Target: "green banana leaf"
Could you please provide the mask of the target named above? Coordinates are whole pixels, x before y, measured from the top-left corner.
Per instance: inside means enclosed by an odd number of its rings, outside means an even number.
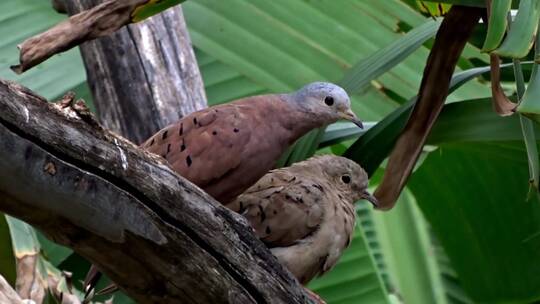
[[[180,4],[186,0],[149,0],[148,2],[136,8],[132,15],[132,22],[138,22],[157,14],[171,7]]]
[[[415,198],[409,190],[405,189],[401,196],[395,210],[389,213],[377,212],[371,212],[374,220],[376,230],[379,236],[381,250],[385,253],[384,258],[388,269],[393,270],[388,272],[392,286],[390,290],[397,290],[405,303],[438,303],[443,304],[447,302],[439,267],[435,258],[431,252],[431,242],[426,222],[416,205]]]
[[[510,10],[512,2],[511,0],[498,0],[492,2],[491,8],[489,16],[488,29],[482,50],[484,52],[491,51],[498,47],[502,40],[506,32],[507,26],[507,15]]]
[[[530,303],[540,299],[540,276],[540,264],[537,259],[540,254],[540,203],[534,195],[528,202],[528,168],[525,148],[522,142],[508,142],[506,143],[450,144],[440,146],[438,152],[430,154],[423,164],[413,175],[409,185],[416,198],[418,203],[448,255],[459,277],[463,287],[474,301],[485,303]]]
[[[2,0],[0,4],[0,48],[0,78],[12,80],[22,84],[37,92],[48,99],[56,99],[62,96],[67,91],[72,90],[76,92],[78,96],[88,99],[89,93],[86,83],[86,77],[79,51],[74,49],[54,57],[35,68],[19,76],[12,72],[9,67],[13,62],[17,62],[19,55],[17,45],[29,37],[45,30],[64,19],[64,16],[57,14],[52,8],[50,1],[20,0]]]
[[[536,0],[521,0],[519,6],[518,12],[514,18],[514,20],[510,26],[507,36],[499,48],[492,52],[494,53],[503,56],[515,58],[521,58],[526,56],[533,45],[534,39],[537,32],[540,15],[540,2]]]
[[[405,124],[416,99],[415,97],[395,110],[367,132],[346,150],[344,156],[352,159],[362,165],[369,175],[373,174],[385,158],[387,157]],[[450,93],[469,81],[478,76],[489,71],[490,67],[480,67],[457,73],[453,76],[450,86]],[[507,68],[512,65],[508,64],[501,67]]]

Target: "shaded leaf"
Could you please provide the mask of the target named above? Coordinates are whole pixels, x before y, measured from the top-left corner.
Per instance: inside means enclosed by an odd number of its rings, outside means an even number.
[[[52,101],[61,96],[67,91],[73,90],[80,96],[84,96],[86,101],[91,100],[86,81],[86,76],[82,60],[79,51],[75,49],[54,57],[42,64],[37,68],[20,75],[15,75],[9,68],[9,64],[18,60],[17,44],[36,33],[43,31],[64,19],[62,15],[57,14],[51,7],[50,1],[20,0],[1,0],[0,5],[0,47],[0,77],[18,82],[37,92]]]
[[[521,58],[527,55],[533,44],[534,37],[537,31],[540,14],[540,1],[534,0],[521,0],[519,6],[518,12],[510,28],[507,36],[499,48],[492,52],[496,54],[502,56],[516,58]]]
[[[415,199],[411,192],[406,188],[400,197],[399,202],[391,213],[371,212],[380,244],[387,266],[392,284],[392,290],[396,290],[401,296],[404,303],[437,303],[441,304],[446,302],[440,271],[434,256],[431,251],[431,242],[425,220],[416,205]]]
[[[532,73],[526,90],[517,108],[517,111],[529,117],[534,120],[538,123],[540,123],[540,75],[539,68],[540,64],[534,62]],[[536,48],[540,50],[540,45],[536,44],[539,46]]]
[[[377,78],[398,64],[417,49],[427,40],[435,35],[441,23],[441,20],[429,20],[420,26],[416,27],[389,45],[375,52],[348,70],[338,84],[344,88],[349,94],[353,94],[362,91],[369,85],[371,81]]]
[[[447,3],[450,4],[459,5],[475,7],[485,7],[486,5],[485,0],[424,0],[422,1],[429,2]]]
[[[445,145],[440,147],[440,152],[430,154],[423,164],[413,176],[409,185],[417,199],[418,204],[433,228],[451,260],[464,288],[474,301],[485,303],[529,303],[540,299],[539,280],[540,264],[537,259],[540,254],[540,205],[535,196],[532,201],[527,201],[528,184],[527,179],[528,173],[525,148],[522,143],[506,143],[487,144]]]
[[[434,17],[437,16],[444,16],[449,10],[451,6],[450,4],[444,4],[440,2],[434,3],[421,1],[419,0],[417,1],[420,11]]]
[[[527,118],[523,115],[520,115],[520,119],[525,146],[526,147],[529,170],[529,182],[536,195],[538,196],[539,187],[540,169],[538,150],[536,142],[536,138],[532,119],[538,118],[539,114],[527,113],[531,119]],[[534,107],[539,108],[540,102],[537,100],[534,100],[540,96],[540,81],[537,76],[538,72],[538,64],[536,61],[533,65],[533,70],[531,75],[531,79],[525,93],[524,90],[525,86],[523,73],[520,65],[518,59],[514,59],[514,70],[518,94],[520,101],[521,110],[526,113],[529,110],[540,112]],[[535,56],[540,54],[540,37],[536,36]]]
[[[10,229],[12,244],[16,259],[16,269],[17,273],[16,284],[16,290],[22,299],[30,299],[41,304],[46,296],[47,283],[45,279],[47,274],[43,268],[40,259],[40,246],[33,228],[24,222],[15,218],[6,215],[5,217]]]
[[[171,7],[180,4],[186,0],[148,0],[147,2],[135,8],[135,10],[131,13],[132,17],[131,22],[138,22],[157,14]]]
[[[20,220],[7,215],[5,217],[9,227],[11,236],[12,244],[16,258],[20,259],[27,255],[35,255],[39,254],[41,248],[34,230],[31,226]]]
[[[510,10],[512,2],[511,0],[488,0],[489,6],[488,4],[489,16],[488,29],[482,50],[484,52],[492,51],[498,47],[503,39],[506,32],[507,22],[507,15]]]
[[[347,150],[343,155],[358,162],[367,172],[371,176],[390,152],[394,144],[402,130],[416,100],[416,96],[387,116],[368,131],[352,145]],[[467,82],[481,74],[489,71],[491,67],[480,67],[471,69],[454,74],[450,83],[449,94]],[[508,68],[512,64],[504,64],[500,68]]]
[[[51,241],[45,237],[38,231],[36,231],[37,237],[39,242],[42,249],[42,253],[46,258],[52,265],[57,266],[69,256],[74,251],[71,249],[57,244]]]
[[[445,105],[427,140],[427,145],[439,145],[449,143],[512,141],[518,141],[522,140],[521,128],[518,116],[506,117],[502,118],[492,111],[491,104],[491,98],[474,100],[466,100],[462,102],[452,103]]]

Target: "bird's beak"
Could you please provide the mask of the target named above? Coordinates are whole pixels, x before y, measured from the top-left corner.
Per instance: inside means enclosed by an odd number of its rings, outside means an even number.
[[[351,109],[347,109],[346,111],[340,112],[340,114],[339,114],[341,118],[352,122],[362,129],[363,129],[363,125],[356,115]]]
[[[366,190],[363,193],[361,198],[366,200],[370,202],[375,208],[377,208],[379,203],[378,202],[377,198]]]

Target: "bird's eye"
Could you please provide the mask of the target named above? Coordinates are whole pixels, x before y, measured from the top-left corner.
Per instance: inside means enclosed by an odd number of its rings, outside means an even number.
[[[349,184],[351,181],[351,177],[348,175],[343,175],[341,178],[342,182],[346,184]]]
[[[324,101],[326,105],[331,106],[334,104],[334,98],[330,96],[326,96],[328,97],[325,97]]]

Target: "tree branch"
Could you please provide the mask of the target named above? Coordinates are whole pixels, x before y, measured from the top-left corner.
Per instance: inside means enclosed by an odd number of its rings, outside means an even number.
[[[25,88],[13,83],[0,80],[0,210],[19,218],[42,230],[48,237],[61,244],[68,246],[94,263],[132,297],[141,303],[303,303],[308,300],[297,281],[283,269],[262,243],[253,235],[243,218],[227,210],[198,188],[177,175],[158,157],[141,150],[126,140],[99,127],[81,108],[49,103]]]

